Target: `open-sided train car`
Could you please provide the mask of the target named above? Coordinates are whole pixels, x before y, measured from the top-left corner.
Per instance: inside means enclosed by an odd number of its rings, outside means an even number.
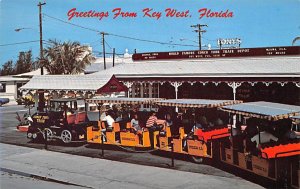
[[[31,116],[33,121],[27,132],[27,138],[34,140],[39,139],[45,139],[45,135],[47,135],[47,140],[56,138],[60,139],[65,143],[69,143],[73,141],[82,141],[86,140],[86,128],[89,123],[87,120],[86,111],[78,111],[77,104],[77,99],[73,98],[65,98],[61,99],[51,99],[46,111],[44,112],[38,112]]]
[[[110,97],[104,98],[105,97],[101,98],[85,99],[88,104],[97,104],[99,112],[98,119],[97,123],[93,126],[87,127],[87,142],[90,143],[106,144],[115,145],[119,145],[127,147],[147,147],[145,148],[151,147],[150,140],[149,131],[145,129],[139,132],[135,132],[132,128],[132,126],[129,120],[125,122],[127,123],[121,122],[113,122],[112,129],[108,129],[105,121],[100,121],[101,113],[101,106],[104,104],[119,105],[123,105],[130,109],[133,106],[137,106],[149,104],[150,105],[157,101],[162,99],[154,98],[118,98]]]
[[[236,166],[242,169],[273,180],[277,183],[279,188],[283,187],[288,188],[288,187],[299,188],[300,177],[299,164],[300,146],[299,139],[295,133],[291,129],[292,122],[291,117],[299,113],[300,107],[296,106],[274,103],[266,102],[260,101],[262,102],[254,102],[225,106],[220,109],[227,112],[229,112],[232,116],[237,117],[236,123],[236,127],[231,129],[231,135],[228,141],[221,143],[220,153],[221,155],[221,161],[231,165]],[[252,143],[254,141],[256,145]]]
[[[179,128],[179,135],[175,136],[176,135],[171,134],[171,128],[166,126],[165,130],[165,134],[161,134],[161,132],[157,131],[154,132],[154,147],[160,149],[160,150],[171,151],[170,143],[173,143],[173,152],[177,153],[186,154],[190,155],[195,162],[200,163],[202,162],[204,157],[207,158],[213,158],[214,156],[218,156],[219,152],[214,149],[218,149],[219,141],[224,138],[229,137],[229,132],[227,124],[224,123],[207,125],[202,122],[201,128],[195,128],[189,133],[185,133],[187,125],[182,124]],[[194,125],[197,123],[197,117],[204,116],[209,108],[211,112],[208,114],[214,114],[217,119],[217,108],[222,106],[240,103],[242,101],[224,100],[195,99],[169,99],[165,100],[157,101],[156,104],[161,107],[170,108],[177,108],[194,111],[193,115],[193,119],[191,124]],[[202,111],[202,113],[194,113],[198,111]]]

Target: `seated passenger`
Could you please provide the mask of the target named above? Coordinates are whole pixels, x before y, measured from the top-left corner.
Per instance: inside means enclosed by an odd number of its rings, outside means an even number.
[[[134,129],[134,133],[138,135],[140,144],[142,144],[142,129],[139,124],[138,116],[137,114],[133,114],[132,117],[133,117],[131,121],[132,128]]]
[[[105,121],[105,118],[107,114],[108,109],[109,111],[109,106],[101,106],[100,111],[101,112],[100,119],[101,121]]]
[[[203,127],[201,123],[199,122],[201,122],[200,118],[197,117],[195,121],[195,123],[193,127],[192,128],[191,132],[192,134],[198,129],[203,129]]]
[[[173,124],[173,122],[171,118],[171,116],[168,112],[168,114],[166,114],[165,119],[167,126],[172,126]]]
[[[300,138],[300,133],[292,130],[292,126],[291,124],[288,128],[288,129],[284,135],[283,139],[284,138],[286,140],[291,140]]]
[[[141,131],[142,129],[139,124],[138,116],[139,115],[135,114],[131,116],[133,117],[131,121],[132,128],[136,131]]]
[[[118,111],[116,114],[116,118],[115,121],[117,122],[121,122],[123,120],[121,114],[122,113]]]
[[[113,111],[112,110],[108,110],[107,114],[104,119],[103,121],[106,121],[109,128],[112,128],[112,126],[115,121],[113,118]]]
[[[215,127],[216,126],[220,126],[224,125],[224,121],[223,123],[222,118],[221,120],[219,116],[214,122]]]
[[[257,148],[259,147],[257,146],[261,143],[262,144],[267,143],[272,141],[276,141],[274,142],[278,141],[278,138],[276,137],[266,130],[267,128],[267,126],[264,130],[257,134],[253,137],[251,139],[252,142],[256,142],[256,146]],[[259,136],[260,138],[260,142],[259,144]]]
[[[151,114],[146,123],[146,128],[150,128],[154,130],[156,130],[160,128],[159,125],[161,125],[166,121],[162,120],[159,120],[156,115],[156,112],[155,111],[151,111]]]
[[[160,135],[164,135],[165,136],[166,135],[167,127],[171,128],[172,124],[173,126],[173,120],[172,122],[171,116],[168,112],[165,116],[165,123],[166,123],[163,129],[160,133]]]
[[[198,123],[201,124],[202,129],[204,129],[208,127],[209,125],[209,124],[206,117],[204,116],[200,116],[200,117],[196,119],[198,119]]]
[[[148,128],[150,132],[150,137],[151,147],[154,148],[154,143],[153,132],[159,130],[161,130],[162,126],[159,125],[161,125],[166,121],[164,120],[160,120],[156,117],[156,113],[155,111],[151,111],[150,117],[148,119],[146,123],[146,128]]]

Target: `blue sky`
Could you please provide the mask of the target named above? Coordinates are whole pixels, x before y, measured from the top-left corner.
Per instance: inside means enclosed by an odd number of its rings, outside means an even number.
[[[197,48],[197,35],[190,26],[191,24],[208,24],[207,32],[203,36],[202,43],[206,44],[210,43],[214,48],[217,38],[235,38],[237,37],[242,39],[242,47],[288,46],[290,46],[294,38],[300,35],[300,0],[46,0],[46,4],[43,8],[43,12],[48,15],[67,21],[68,19],[67,13],[70,9],[75,8],[79,11],[87,11],[91,10],[109,12],[110,16],[101,20],[94,18],[74,18],[69,22],[102,31],[137,38],[166,42],[195,45],[195,47],[164,45],[132,40],[106,35],[106,41],[110,47],[115,47],[118,53],[123,53],[127,47],[131,53],[136,48],[138,52],[161,51],[188,50],[196,50]],[[32,50],[36,57],[39,53],[39,43],[31,43],[19,45],[5,46],[1,45],[39,39],[38,16],[38,9],[37,5],[40,0],[0,0],[0,60],[0,65],[11,59],[16,61],[19,51]],[[66,24],[44,16],[43,19],[43,30],[44,40],[55,39],[62,41],[78,41],[84,44],[90,44],[95,52],[102,51],[101,42],[101,36],[95,32],[89,31]],[[174,8],[180,10],[190,10],[191,17],[185,18],[165,18],[164,16],[158,20],[151,18],[144,18],[141,10],[145,8],[152,8],[163,13],[166,8]],[[214,11],[228,10],[233,12],[234,18],[205,18],[199,19],[198,10],[202,8],[210,9]],[[121,18],[113,19],[111,10],[120,7],[125,11],[138,12],[138,18]],[[30,28],[17,32],[13,30],[17,28]],[[109,46],[106,51],[110,51]],[[179,39],[187,39],[182,41]]]

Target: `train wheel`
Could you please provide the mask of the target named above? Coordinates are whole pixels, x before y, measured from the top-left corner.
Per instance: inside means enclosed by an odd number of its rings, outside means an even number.
[[[47,140],[51,139],[53,135],[53,133],[51,129],[47,128],[46,127],[47,136]],[[43,134],[43,139],[45,139],[45,134],[43,131],[42,136]]]
[[[71,142],[72,140],[72,135],[70,131],[68,130],[63,130],[61,133],[61,139],[65,144],[66,142],[66,144]]]
[[[203,158],[198,156],[191,156],[192,161],[198,164],[204,163],[203,162]]]

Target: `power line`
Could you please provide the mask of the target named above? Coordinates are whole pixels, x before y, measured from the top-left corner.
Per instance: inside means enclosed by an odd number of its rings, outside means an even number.
[[[43,14],[43,15],[50,18],[61,22],[75,26],[80,28],[95,32],[100,33],[100,31],[95,29],[90,28],[76,24],[74,24],[70,22],[65,21],[61,19],[48,15],[44,13]]]
[[[9,46],[23,44],[29,43],[40,42],[40,40],[33,40],[31,41],[20,42],[12,43],[4,44],[0,44],[0,46]]]
[[[133,40],[144,42],[154,43],[164,45],[182,46],[193,47],[198,47],[195,45],[183,44],[173,43],[157,41],[153,40],[143,39],[132,37],[126,36],[110,33],[105,32],[106,34],[107,35],[108,35],[121,38]],[[80,25],[69,22],[63,20],[49,15],[44,13],[45,16],[52,19],[62,22],[66,24],[67,24],[84,29],[98,33],[101,33],[101,31],[94,29],[90,28]]]
[[[115,34],[111,34],[111,33],[108,35],[122,38],[123,38],[139,41],[146,42],[155,43],[163,45],[167,45],[180,46],[184,46],[197,47],[196,45],[182,44],[175,43],[163,42],[152,40],[142,39],[131,37],[121,35]]]

